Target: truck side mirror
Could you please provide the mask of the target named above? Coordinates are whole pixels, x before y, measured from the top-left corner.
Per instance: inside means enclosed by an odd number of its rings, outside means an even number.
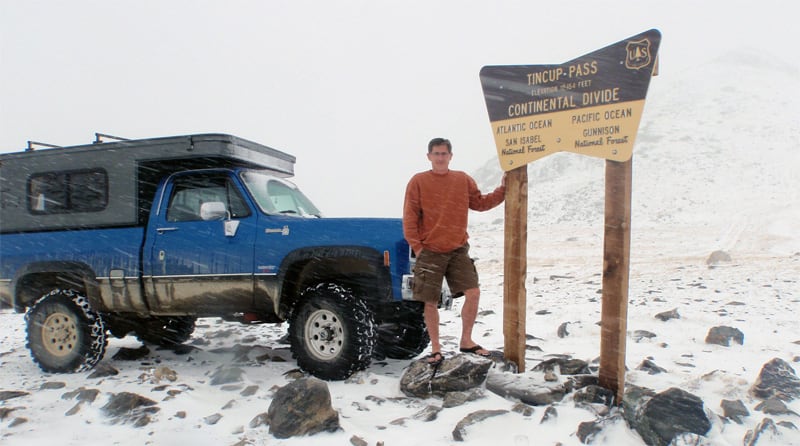
[[[202,204],[201,203],[200,213],[201,219],[205,221],[217,220],[221,220],[225,219],[224,226],[225,237],[234,237],[238,229],[239,221],[237,220],[231,220],[225,205],[223,202],[207,202]]]
[[[216,220],[220,220],[224,219],[228,217],[228,213],[225,204],[222,202],[207,202],[201,204],[200,211],[200,215],[201,219],[205,221]]]

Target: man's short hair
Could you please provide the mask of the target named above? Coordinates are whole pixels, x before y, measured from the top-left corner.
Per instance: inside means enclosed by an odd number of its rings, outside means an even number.
[[[428,147],[428,153],[431,153],[434,146],[446,145],[447,149],[448,149],[448,153],[452,153],[452,147],[451,143],[448,139],[442,138],[434,138],[429,142]]]

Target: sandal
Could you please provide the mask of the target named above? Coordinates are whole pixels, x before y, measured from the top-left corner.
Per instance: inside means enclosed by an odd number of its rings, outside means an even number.
[[[489,357],[491,356],[491,352],[481,346],[477,344],[475,346],[467,348],[460,348],[460,351],[463,353],[473,354],[482,357]],[[478,353],[479,350],[486,350],[486,353]]]
[[[444,358],[444,356],[439,352],[434,352],[432,353],[426,357],[428,361],[426,361],[429,366],[435,367],[439,365],[443,362]]]

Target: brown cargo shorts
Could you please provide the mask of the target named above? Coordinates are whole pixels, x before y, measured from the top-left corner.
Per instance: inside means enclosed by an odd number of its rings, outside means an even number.
[[[439,253],[423,249],[418,256],[414,268],[414,279],[412,288],[414,300],[426,302],[438,302],[440,298],[443,280],[445,278],[452,294],[455,296],[465,291],[479,286],[479,278],[474,263],[469,255],[469,244],[465,245],[452,251],[444,253]]]

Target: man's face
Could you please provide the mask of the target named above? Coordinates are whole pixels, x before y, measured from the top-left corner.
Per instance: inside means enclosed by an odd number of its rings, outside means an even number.
[[[452,153],[449,152],[446,144],[433,146],[431,151],[427,155],[434,171],[439,172],[446,172],[449,168],[449,163],[452,158]]]

